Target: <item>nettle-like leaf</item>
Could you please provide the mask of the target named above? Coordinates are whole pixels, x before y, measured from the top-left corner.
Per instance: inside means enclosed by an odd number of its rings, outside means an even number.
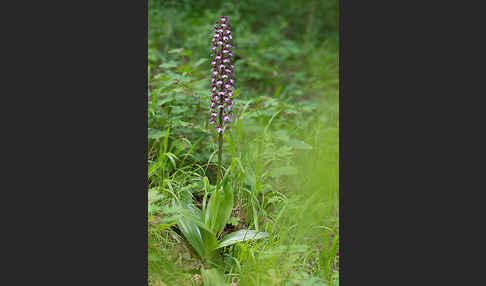
[[[166,132],[161,130],[159,130],[152,128],[148,128],[148,138],[151,139],[157,139],[163,137],[165,137],[164,136]]]
[[[173,61],[168,61],[170,62],[166,62],[158,66],[161,68],[168,69],[172,68],[177,67],[177,63]]]
[[[240,242],[243,242],[249,240],[253,240],[265,238],[269,236],[268,233],[263,232],[259,232],[255,230],[241,230],[234,232],[227,235],[220,241],[219,242],[217,248],[221,248],[227,246]]]

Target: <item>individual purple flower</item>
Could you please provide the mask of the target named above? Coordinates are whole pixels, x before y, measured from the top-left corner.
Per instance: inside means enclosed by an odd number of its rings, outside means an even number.
[[[212,77],[210,86],[211,92],[210,96],[211,100],[210,123],[215,125],[216,130],[220,134],[229,129],[229,124],[233,115],[232,111],[233,83],[234,85],[233,71],[234,67],[233,62],[231,27],[228,17],[221,16],[214,27],[214,34],[212,38],[211,57],[211,63]]]

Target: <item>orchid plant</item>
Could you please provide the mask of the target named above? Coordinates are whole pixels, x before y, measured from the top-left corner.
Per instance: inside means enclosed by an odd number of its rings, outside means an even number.
[[[185,192],[179,197],[175,197],[172,204],[173,209],[165,213],[173,215],[169,221],[176,223],[180,231],[199,258],[207,264],[212,264],[217,249],[240,242],[268,237],[267,233],[250,230],[239,230],[221,237],[232,212],[234,202],[233,189],[230,178],[231,176],[229,171],[222,177],[221,166],[223,132],[228,131],[233,114],[233,86],[234,82],[232,56],[232,36],[228,17],[222,16],[215,24],[211,58],[212,72],[211,87],[210,123],[216,126],[219,146],[218,161],[218,179],[216,187],[210,185],[207,177],[204,178],[204,195],[201,209],[194,205],[191,192]]]

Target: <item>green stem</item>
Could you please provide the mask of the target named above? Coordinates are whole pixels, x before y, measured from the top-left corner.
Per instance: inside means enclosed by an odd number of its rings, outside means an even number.
[[[217,180],[218,187],[220,183],[222,178],[222,172],[221,168],[222,156],[223,134],[221,131],[218,136],[218,145],[219,143],[218,150],[218,176],[217,174],[218,182]],[[222,126],[223,120],[223,111],[224,110],[220,109],[219,114],[219,126],[223,127]]]

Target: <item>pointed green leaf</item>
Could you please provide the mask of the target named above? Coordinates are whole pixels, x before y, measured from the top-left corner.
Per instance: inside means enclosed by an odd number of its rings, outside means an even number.
[[[258,232],[255,230],[240,230],[235,232],[234,232],[227,235],[218,243],[218,247],[216,248],[221,248],[230,245],[234,244],[238,242],[241,242],[253,239],[260,239],[265,238],[269,236],[267,233],[263,232]]]
[[[230,215],[233,207],[233,193],[230,185],[228,184],[222,189],[215,191],[212,195],[207,206],[205,215],[204,220],[205,224],[215,233],[219,233],[223,230]]]
[[[234,197],[232,187],[230,182],[229,184],[229,174],[226,174],[222,182],[222,187],[213,192],[206,209],[204,216],[204,222],[214,233],[218,234],[222,232],[231,214],[233,206],[233,201]]]
[[[183,196],[181,196],[181,200],[174,205],[179,208],[171,211],[179,214],[175,220],[179,228],[187,241],[194,249],[199,256],[204,259],[210,257],[217,244],[216,236],[202,221],[201,214],[199,210],[191,204],[189,200]]]

